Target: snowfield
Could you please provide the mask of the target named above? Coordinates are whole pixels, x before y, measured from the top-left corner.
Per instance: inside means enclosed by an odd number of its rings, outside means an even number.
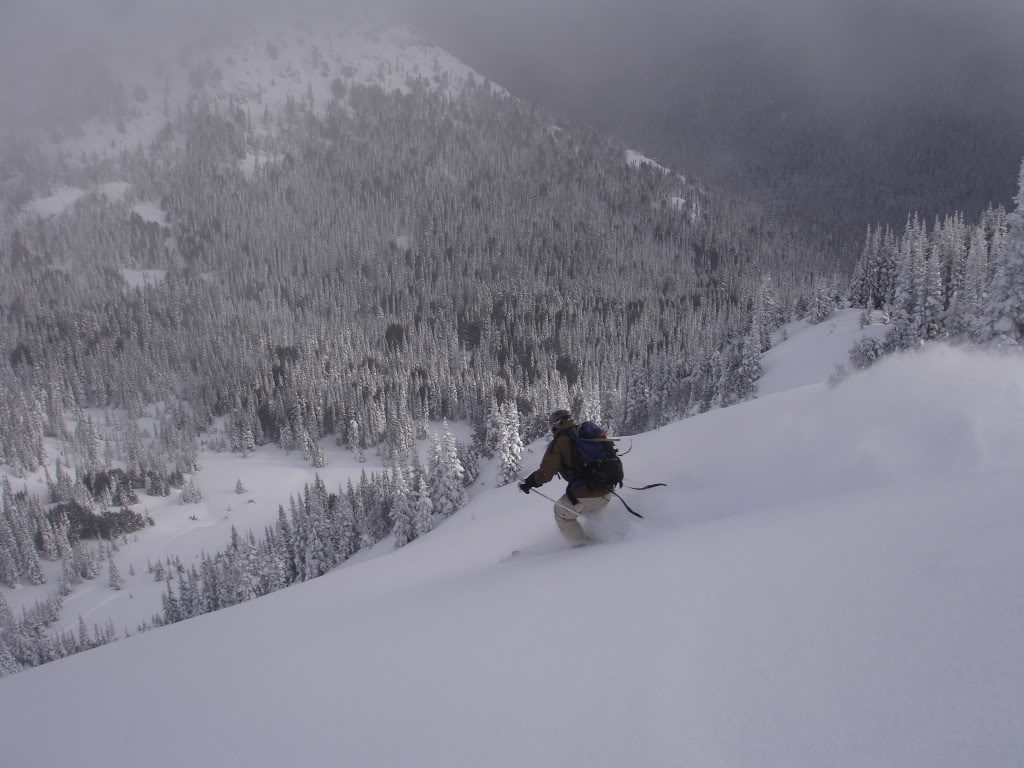
[[[24,212],[43,218],[47,218],[61,214],[70,208],[87,193],[86,190],[73,187],[62,187],[50,195],[34,199],[24,205]]]
[[[641,168],[644,164],[664,173],[669,173],[670,169],[658,163],[652,159],[635,150],[629,149],[625,149],[625,159],[628,165],[634,168]]]
[[[392,554],[349,564],[315,581],[0,680],[0,743],[9,766],[410,766],[600,766],[1002,768],[1024,764],[1024,518],[1020,505],[1024,456],[1024,359],[935,346],[883,362],[831,389],[794,375],[795,387],[638,436],[625,464],[632,485],[666,481],[670,488],[625,495],[647,518],[602,543],[570,551],[559,541],[548,503],[510,487],[483,490],[448,523]],[[818,336],[858,334],[821,325],[796,330],[775,351],[765,377],[812,366],[805,357],[828,343]],[[616,501],[605,532],[629,522]],[[540,459],[535,445],[527,471]]]

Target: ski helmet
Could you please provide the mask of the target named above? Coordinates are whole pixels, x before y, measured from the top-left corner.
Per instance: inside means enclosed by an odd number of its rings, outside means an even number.
[[[549,424],[552,430],[556,429],[564,423],[571,420],[572,417],[570,412],[565,409],[557,409],[551,413],[549,420]]]

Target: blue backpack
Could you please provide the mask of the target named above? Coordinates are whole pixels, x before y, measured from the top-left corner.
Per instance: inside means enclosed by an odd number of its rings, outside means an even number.
[[[580,471],[569,484],[569,490],[585,486],[593,490],[612,490],[623,485],[624,477],[623,465],[614,442],[599,425],[591,421],[585,421],[576,428],[567,430],[579,460]]]

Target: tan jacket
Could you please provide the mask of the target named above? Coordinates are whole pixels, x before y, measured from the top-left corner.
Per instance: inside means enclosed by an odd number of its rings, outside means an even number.
[[[537,486],[545,484],[558,474],[569,483],[579,473],[579,461],[570,436],[566,431],[570,428],[576,428],[576,424],[571,424],[558,432],[548,446],[539,469],[529,476]],[[606,496],[611,489],[605,488],[594,489],[585,485],[581,485],[572,489],[573,494],[578,498],[592,498]]]

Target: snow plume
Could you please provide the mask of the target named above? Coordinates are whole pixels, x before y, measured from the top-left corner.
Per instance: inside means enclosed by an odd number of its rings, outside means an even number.
[[[814,498],[912,482],[931,475],[951,476],[998,471],[1024,464],[1024,356],[935,344],[916,352],[893,355],[831,390],[821,385],[782,393],[685,422],[692,439],[701,450],[686,454],[685,473],[693,489],[710,488],[700,507],[709,515],[725,512],[722,505],[747,503],[720,494],[735,466],[760,466],[759,484],[754,494],[760,503]],[[743,441],[735,441],[734,424],[751,419],[746,412],[753,407],[757,415],[748,424]],[[770,400],[775,407],[761,410],[756,403]]]
[[[1020,466],[1024,460],[1024,356],[933,344],[917,354],[902,354],[886,361],[864,374],[859,386],[836,389],[841,423],[836,427],[862,438],[862,456],[871,460],[877,472],[911,476],[938,471],[944,474],[979,473]],[[870,416],[871,430],[857,426]]]

